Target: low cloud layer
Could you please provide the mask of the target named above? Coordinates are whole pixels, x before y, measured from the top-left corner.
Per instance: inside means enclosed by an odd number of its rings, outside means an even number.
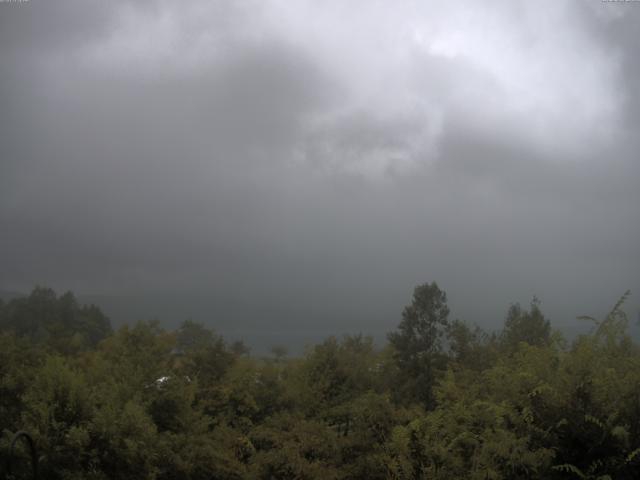
[[[33,1],[0,4],[0,290],[27,290],[36,283],[93,294],[157,296],[175,307],[170,314],[207,321],[225,328],[379,332],[393,327],[415,284],[436,279],[449,293],[455,313],[466,320],[498,324],[510,301],[526,301],[536,293],[556,323],[569,323],[576,314],[601,312],[628,288],[640,295],[640,168],[638,164],[640,97],[637,89],[640,4],[625,2],[431,2],[286,2],[281,0],[230,2]],[[162,318],[167,309],[142,313]]]

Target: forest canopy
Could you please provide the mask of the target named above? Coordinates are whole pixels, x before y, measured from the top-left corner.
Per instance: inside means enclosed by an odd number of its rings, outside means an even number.
[[[28,478],[31,469],[26,449],[20,447],[10,456],[12,435],[25,430],[35,441],[41,478],[56,479],[477,479],[637,479],[640,471],[640,346],[629,336],[623,296],[604,319],[582,318],[593,323],[592,333],[569,340],[553,329],[536,297],[527,308],[516,304],[507,307],[502,330],[493,333],[450,317],[446,293],[435,282],[419,285],[384,346],[363,335],[332,337],[307,349],[303,356],[290,357],[284,346],[275,346],[268,357],[251,356],[244,343],[230,343],[200,322],[186,321],[174,331],[164,329],[156,322],[140,322],[113,330],[108,319],[98,307],[80,305],[71,292],[59,296],[49,288],[37,287],[29,295],[0,303],[0,469],[6,469],[9,459],[16,478]]]

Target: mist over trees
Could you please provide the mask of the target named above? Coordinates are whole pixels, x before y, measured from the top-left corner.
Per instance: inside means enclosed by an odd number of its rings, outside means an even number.
[[[378,346],[367,336],[330,337],[298,357],[290,356],[285,346],[277,345],[267,357],[253,357],[242,342],[231,343],[201,324],[188,320],[172,332],[153,322],[141,322],[114,330],[98,307],[79,305],[71,292],[58,296],[50,289],[38,287],[28,296],[0,303],[0,468],[6,468],[12,432],[24,430],[34,438],[42,478],[53,479],[519,479],[636,479],[640,471],[640,346],[628,335],[624,303],[626,293],[604,319],[583,318],[594,323],[593,332],[569,342],[553,329],[536,297],[526,309],[517,304],[509,305],[501,331],[489,332],[449,316],[446,293],[434,282],[417,286],[386,344]],[[31,474],[25,451],[19,449],[12,461],[13,473],[24,479]]]
[[[0,480],[36,478],[48,480],[640,480],[640,315],[640,299],[623,291],[640,292],[640,0],[539,1],[197,0],[0,0]]]

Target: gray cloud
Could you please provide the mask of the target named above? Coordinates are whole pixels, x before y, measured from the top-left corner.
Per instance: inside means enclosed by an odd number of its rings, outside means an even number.
[[[600,312],[627,288],[639,291],[640,225],[636,129],[640,111],[635,28],[640,10],[632,4],[553,2],[496,2],[488,7],[466,2],[403,2],[390,9],[381,4],[329,2],[130,2],[32,2],[0,5],[0,224],[0,289],[24,290],[39,282],[87,293],[152,296],[163,306],[141,308],[140,315],[210,319],[222,330],[324,332],[353,329],[376,333],[391,329],[414,284],[436,279],[448,290],[456,313],[467,320],[498,324],[508,303],[539,295],[557,323],[568,323],[575,314]]]

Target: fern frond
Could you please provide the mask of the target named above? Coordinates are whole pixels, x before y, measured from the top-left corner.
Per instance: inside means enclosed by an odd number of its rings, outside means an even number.
[[[597,418],[591,415],[587,414],[585,414],[584,418],[586,422],[591,423],[597,425],[600,429],[605,430],[605,425]]]
[[[563,464],[552,466],[552,469],[558,471],[568,473],[572,473],[584,480],[587,478],[585,474],[577,467],[571,464],[565,463],[567,464]]]
[[[640,458],[640,447],[639,447],[628,454],[626,458],[626,462],[629,463],[635,459],[636,458]]]
[[[628,289],[620,298],[614,306],[610,312],[607,317],[610,317],[615,315],[620,311],[620,307],[624,304],[632,292]]]
[[[588,472],[590,474],[592,474],[604,466],[604,462],[600,459],[596,459],[589,465]]]

